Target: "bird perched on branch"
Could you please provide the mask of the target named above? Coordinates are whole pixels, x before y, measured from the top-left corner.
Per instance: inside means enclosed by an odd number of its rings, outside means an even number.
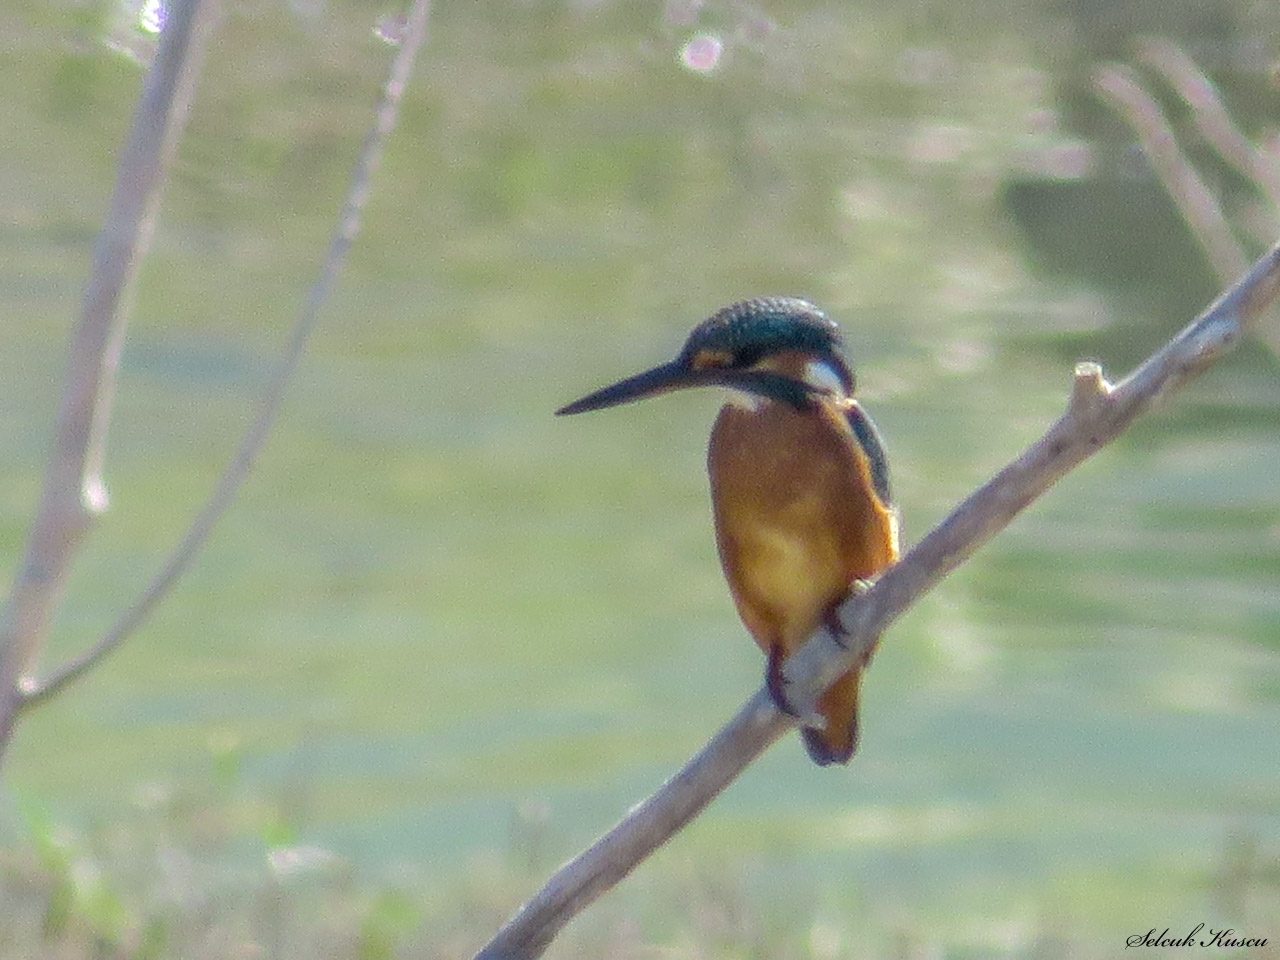
[[[719,554],[738,612],[750,633],[768,657],[767,686],[779,709],[794,714],[785,693],[781,665],[835,610],[856,582],[873,578],[898,558],[897,518],[890,496],[886,458],[875,427],[854,398],[854,375],[840,354],[841,340],[837,326],[815,305],[799,298],[767,297],[734,303],[697,326],[673,361],[604,388],[562,408],[558,414],[576,414],[688,387],[712,385],[728,388],[731,396],[718,415],[709,443],[708,464]],[[818,699],[816,709],[822,719],[801,729],[810,757],[820,765],[849,762],[858,743],[858,699],[865,660],[837,679]]]

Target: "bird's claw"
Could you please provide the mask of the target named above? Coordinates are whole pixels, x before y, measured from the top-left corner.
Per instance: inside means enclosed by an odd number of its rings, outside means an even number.
[[[791,704],[785,693],[786,680],[782,672],[783,659],[780,646],[770,649],[766,674],[766,688],[775,707],[782,713],[797,719],[803,727],[821,730],[826,729],[826,718],[815,712],[803,713]]]
[[[842,649],[846,649],[847,645],[844,639],[848,631],[839,615],[839,610],[844,601],[834,606],[828,611],[823,621],[834,643]],[[875,581],[866,579],[856,579],[850,584],[848,596],[861,596],[870,590]]]

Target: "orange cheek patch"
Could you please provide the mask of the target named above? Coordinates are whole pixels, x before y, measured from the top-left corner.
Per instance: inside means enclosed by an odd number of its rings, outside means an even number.
[[[725,367],[731,365],[733,358],[729,352],[704,349],[699,351],[692,359],[692,366],[694,370],[701,370],[714,367]]]

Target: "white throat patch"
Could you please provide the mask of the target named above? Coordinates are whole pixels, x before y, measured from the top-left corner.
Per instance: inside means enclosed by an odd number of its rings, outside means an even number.
[[[828,394],[839,400],[847,399],[845,388],[838,373],[830,363],[820,360],[810,360],[804,367],[803,380],[810,387],[819,392]],[[740,409],[752,412],[758,412],[766,405],[771,402],[770,398],[745,390],[728,388],[729,402]]]
[[[728,401],[734,406],[749,412],[758,412],[767,401],[766,397],[744,390],[728,388]]]
[[[842,398],[846,396],[845,388],[837,372],[829,363],[819,360],[812,360],[805,364],[804,379],[807,384],[816,389],[826,392],[837,398]]]

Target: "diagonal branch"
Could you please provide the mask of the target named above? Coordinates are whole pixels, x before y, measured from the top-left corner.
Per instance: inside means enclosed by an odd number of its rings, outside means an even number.
[[[1134,71],[1118,64],[1099,68],[1094,77],[1094,84],[1134,129],[1144,152],[1161,183],[1174,200],[1195,237],[1200,243],[1216,274],[1221,278],[1237,277],[1245,268],[1247,262],[1226,218],[1211,191],[1182,151],[1158,103],[1143,87]]]
[[[17,678],[31,666],[48,633],[70,563],[93,520],[108,507],[102,469],[113,391],[126,328],[131,284],[151,238],[165,175],[175,152],[195,86],[204,39],[210,31],[212,4],[194,0],[178,0],[172,5],[122,149],[109,211],[93,252],[93,264],[80,315],[69,346],[66,379],[39,502],[24,554],[0,617],[0,753],[9,740],[14,715]]]
[[[853,594],[838,611],[845,634],[837,640],[824,626],[785,665],[789,699],[803,714],[828,683],[874,651],[875,639],[913,603],[955,569],[1061,477],[1122,432],[1132,422],[1232,349],[1280,294],[1280,244],[1199,317],[1116,386],[1107,383],[1098,364],[1078,364],[1067,410],[1042,438],[965,501],[868,589]],[[584,852],[558,870],[477,955],[476,960],[528,960],[540,956],[565,924],[623,877],[692,818],[795,721],[778,713],[762,688],[681,771]]]
[[[1215,86],[1189,55],[1174,43],[1161,38],[1149,37],[1138,42],[1138,57],[1142,62],[1160,72],[1190,108],[1193,121],[1203,137],[1219,154],[1262,191],[1270,201],[1273,209],[1280,206],[1280,167],[1269,153],[1250,141],[1234,123]]]
[[[168,559],[143,592],[94,646],[41,681],[26,678],[21,685],[19,706],[22,711],[49,699],[93,668],[135,631],[186,571],[250,471],[281,406],[285,391],[359,228],[359,223],[383,144],[395,124],[402,95],[412,71],[414,58],[426,35],[430,0],[414,0],[373,124],[365,137],[345,201],[318,277],[300,311],[283,352],[264,389],[254,417],[233,458],[218,481],[209,498]]]
[[[1141,85],[1135,73],[1122,67],[1102,67],[1095,76],[1095,84],[1138,135],[1142,148],[1205,253],[1220,282],[1226,284],[1244,269],[1245,256],[1219,203],[1196,172],[1187,155],[1179,148],[1172,130],[1153,97]],[[1270,202],[1272,226],[1260,228],[1264,235],[1274,231],[1275,214],[1280,205],[1280,166],[1269,152],[1250,142],[1233,122],[1213,84],[1190,57],[1175,44],[1159,38],[1145,38],[1138,43],[1138,59],[1161,74],[1190,109],[1193,122],[1203,138],[1229,163],[1236,167]],[[1261,330],[1261,338],[1273,352],[1280,353],[1280,329],[1269,327]]]

